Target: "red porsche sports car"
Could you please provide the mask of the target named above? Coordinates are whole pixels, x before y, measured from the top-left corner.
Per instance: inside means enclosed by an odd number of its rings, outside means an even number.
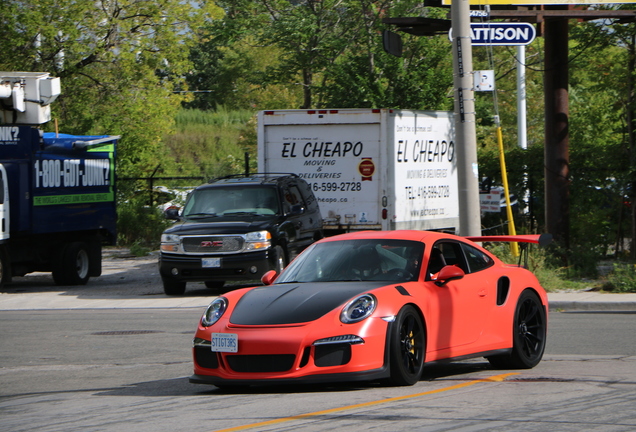
[[[424,364],[433,361],[484,356],[496,368],[532,368],[540,362],[545,348],[548,310],[547,295],[534,275],[522,266],[506,264],[475,242],[500,241],[543,244],[549,241],[549,235],[466,237],[427,231],[376,231],[352,233],[326,238],[311,245],[279,275],[272,271],[262,276],[265,285],[231,291],[215,299],[207,308],[198,326],[193,343],[194,371],[189,382],[225,386],[263,384],[382,380],[394,385],[412,385],[420,379]]]

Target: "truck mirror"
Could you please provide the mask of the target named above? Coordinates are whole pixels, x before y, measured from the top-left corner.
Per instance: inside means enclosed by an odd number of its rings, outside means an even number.
[[[178,220],[179,218],[179,208],[174,207],[170,207],[164,211],[164,216],[166,219],[173,220]]]
[[[292,215],[299,215],[304,213],[305,209],[302,205],[299,204],[291,206],[290,213]]]

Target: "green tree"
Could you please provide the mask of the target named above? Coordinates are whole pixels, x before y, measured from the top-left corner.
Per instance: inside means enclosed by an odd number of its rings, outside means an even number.
[[[191,90],[200,91],[187,106],[204,109],[212,109],[218,104],[228,107],[267,109],[279,108],[350,107],[392,107],[408,109],[446,109],[452,107],[452,100],[446,96],[452,84],[452,59],[449,40],[443,36],[424,38],[412,36],[406,37],[404,58],[391,57],[383,51],[381,33],[387,26],[381,22],[384,17],[428,14],[436,17],[444,12],[423,7],[419,0],[326,0],[322,1],[242,0],[237,2],[218,1],[227,13],[223,19],[213,21],[203,43],[193,48],[190,56],[198,67],[187,77]]]
[[[123,135],[118,150],[119,175],[137,175],[155,168],[158,155],[162,153],[161,140],[173,128],[174,114],[186,96],[176,92],[190,67],[187,55],[190,47],[198,38],[200,29],[206,19],[221,16],[223,11],[212,2],[184,2],[176,0],[147,1],[129,0],[90,2],[0,0],[0,35],[5,47],[0,56],[0,69],[11,71],[45,71],[61,78],[62,94],[52,107],[53,117],[57,119],[63,132],[83,134],[112,134]]]

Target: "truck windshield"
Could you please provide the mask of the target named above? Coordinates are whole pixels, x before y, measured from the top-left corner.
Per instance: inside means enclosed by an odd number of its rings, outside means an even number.
[[[280,212],[276,189],[265,187],[219,187],[198,189],[192,192],[184,208],[183,215],[186,218],[195,218],[234,215],[252,214],[257,215],[276,215]]]
[[[274,283],[307,282],[325,282],[363,280],[408,282],[417,280],[420,271],[424,248],[424,244],[416,241],[381,239],[371,239],[367,240],[351,240],[320,243],[312,245],[287,267]]]

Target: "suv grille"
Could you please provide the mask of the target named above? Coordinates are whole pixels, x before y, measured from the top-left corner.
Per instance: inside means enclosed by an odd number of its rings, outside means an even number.
[[[183,240],[183,248],[185,252],[196,253],[212,253],[235,252],[242,250],[244,246],[244,239],[240,236],[202,236],[198,237],[185,237]]]

